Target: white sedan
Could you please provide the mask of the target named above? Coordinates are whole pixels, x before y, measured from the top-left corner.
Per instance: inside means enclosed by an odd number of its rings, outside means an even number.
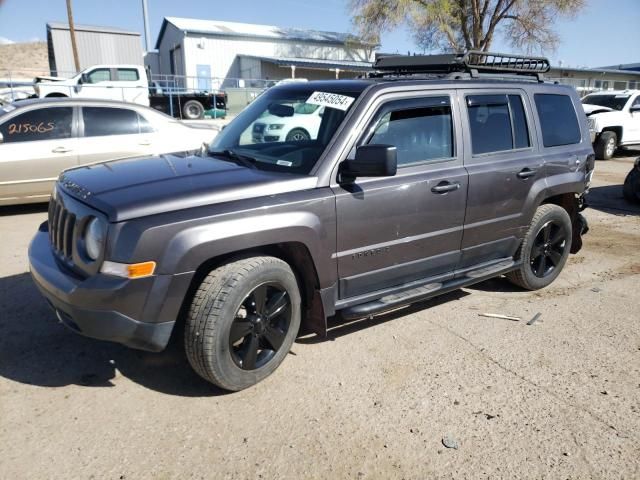
[[[267,114],[258,119],[253,125],[252,130],[252,139],[253,143],[269,142],[284,142],[312,140],[317,138],[324,110],[322,106],[306,103],[300,103],[293,106],[293,115],[289,116],[279,116],[271,114]]]
[[[20,101],[0,108],[0,205],[6,205],[41,202],[48,200],[54,182],[62,170],[86,164],[127,157],[200,150],[203,143],[210,143],[218,133],[217,127],[207,126],[203,128],[186,125],[153,109],[138,105],[111,101],[52,98]]]

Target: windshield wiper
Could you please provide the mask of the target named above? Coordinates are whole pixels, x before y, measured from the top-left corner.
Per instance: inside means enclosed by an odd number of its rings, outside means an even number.
[[[220,157],[223,159],[229,160],[239,165],[254,169],[258,168],[255,165],[257,160],[252,157],[240,154],[230,149],[225,149],[220,151],[208,151],[208,156],[215,156]]]

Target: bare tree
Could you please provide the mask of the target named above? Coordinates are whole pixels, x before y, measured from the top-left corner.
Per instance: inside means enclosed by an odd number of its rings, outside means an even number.
[[[477,50],[488,51],[497,33],[501,33],[512,47],[529,51],[541,51],[554,50],[559,42],[558,36],[553,27],[557,17],[574,17],[584,6],[586,0],[350,0],[350,8],[354,16],[353,22],[358,28],[361,36],[367,41],[379,42],[381,32],[391,30],[403,24],[408,26],[412,32],[417,44],[424,49],[459,50]]]
[[[74,22],[73,17],[71,0],[66,0],[68,19],[72,49],[74,59],[74,63],[76,72],[80,72],[80,65],[76,41]]]

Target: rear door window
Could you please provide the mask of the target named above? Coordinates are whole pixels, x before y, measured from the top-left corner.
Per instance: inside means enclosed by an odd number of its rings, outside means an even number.
[[[580,128],[572,100],[568,95],[556,94],[535,94],[534,96],[539,118],[540,120],[544,147],[551,147],[581,143],[581,135]]]
[[[117,68],[118,81],[135,81],[139,80],[139,75],[137,69],[127,68]]]
[[[366,144],[386,144],[396,146],[398,166],[401,166],[450,158],[454,157],[453,136],[453,122],[450,101],[448,96],[426,98],[418,100],[401,100],[390,102],[382,107],[377,116]]]
[[[94,107],[83,107],[84,133],[85,137],[138,134],[140,130],[138,115],[134,110],[118,108]]]
[[[476,155],[530,147],[530,139],[526,116],[521,95],[488,94],[486,95],[468,95],[466,99],[472,143],[472,153]]]
[[[4,143],[27,142],[33,141],[65,139],[72,137],[72,131],[73,107],[53,107],[51,108],[43,108],[26,112],[16,116],[6,121],[0,125],[0,133],[2,133]]]

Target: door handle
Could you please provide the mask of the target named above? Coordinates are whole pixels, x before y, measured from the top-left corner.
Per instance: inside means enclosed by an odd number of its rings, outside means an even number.
[[[139,142],[139,145],[143,146],[147,146],[151,145],[152,142],[149,140],[143,140]]]
[[[532,169],[526,168],[525,168],[518,173],[517,172],[517,176],[522,179],[525,179],[536,175],[537,171]]]
[[[61,147],[57,147],[52,150],[52,153],[67,153],[73,150],[69,149],[68,149],[62,146]]]
[[[461,186],[459,182],[453,182],[453,183],[446,181],[442,181],[437,185],[431,188],[432,193],[442,194],[459,189]]]

